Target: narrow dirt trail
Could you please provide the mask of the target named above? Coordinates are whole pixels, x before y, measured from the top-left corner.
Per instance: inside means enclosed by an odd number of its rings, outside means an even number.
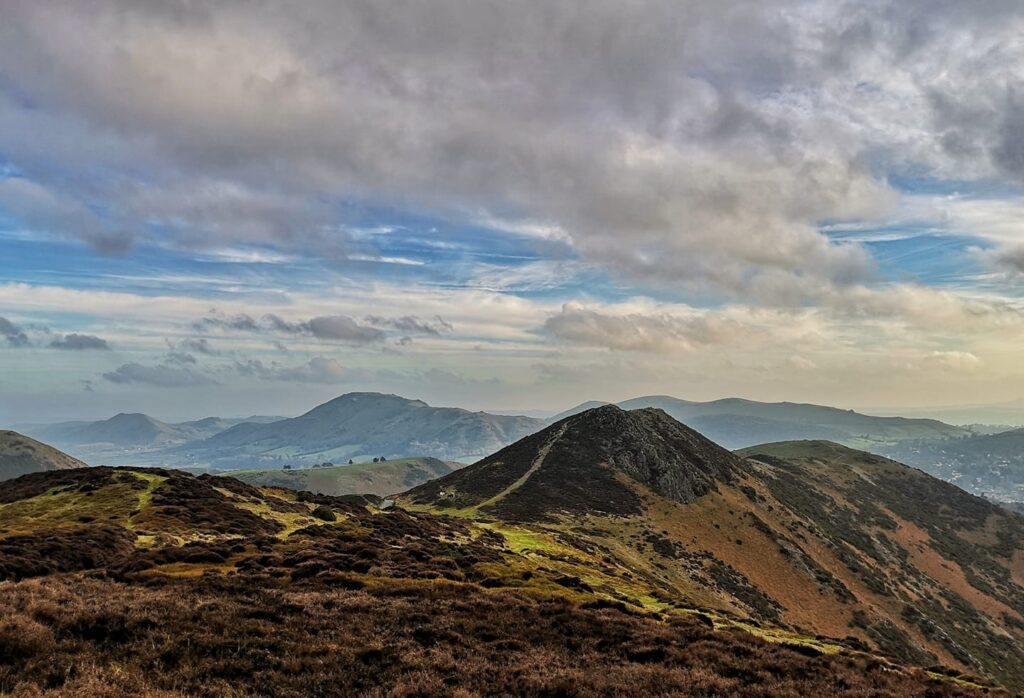
[[[548,440],[539,450],[537,455],[526,473],[498,494],[473,507],[475,511],[486,507],[491,506],[519,488],[528,481],[531,476],[539,470],[553,445],[565,432],[568,426],[567,422],[554,434]]]

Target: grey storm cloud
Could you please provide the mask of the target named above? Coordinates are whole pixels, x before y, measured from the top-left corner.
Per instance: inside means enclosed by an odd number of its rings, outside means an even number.
[[[0,202],[29,225],[82,238],[103,249],[119,249],[155,226],[192,246],[251,240],[321,254],[339,254],[347,245],[331,211],[336,201],[383,201],[392,206],[450,217],[487,218],[511,230],[546,229],[585,259],[656,283],[706,285],[743,294],[760,274],[790,275],[842,286],[870,276],[873,264],[862,246],[836,243],[818,231],[819,222],[879,217],[893,204],[889,171],[977,178],[1024,177],[1022,14],[1011,1],[841,0],[676,0],[533,2],[314,0],[286,3],[148,3],[7,0],[0,32],[0,149],[23,176],[0,183]],[[114,173],[107,179],[85,176],[93,170]]]
[[[87,350],[91,350],[110,351],[110,344],[105,340],[96,336],[83,334],[71,333],[55,339],[50,342],[49,346],[56,349],[82,351]]]
[[[7,341],[9,345],[16,347],[21,347],[28,346],[29,342],[28,337],[22,329],[4,317],[0,316],[0,335]]]
[[[113,371],[101,374],[104,380],[117,384],[141,384],[164,388],[192,387],[215,384],[215,380],[209,376],[191,368],[174,366],[168,364],[146,365],[133,362],[124,364]]]

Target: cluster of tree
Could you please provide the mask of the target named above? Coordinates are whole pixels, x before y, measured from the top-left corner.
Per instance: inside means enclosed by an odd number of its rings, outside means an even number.
[[[329,468],[334,467],[333,462],[325,461],[326,462],[315,464],[311,467],[315,469],[324,468]]]
[[[372,462],[375,463],[381,462],[380,463],[386,462],[387,459],[382,456],[378,458],[377,457],[373,458]]]

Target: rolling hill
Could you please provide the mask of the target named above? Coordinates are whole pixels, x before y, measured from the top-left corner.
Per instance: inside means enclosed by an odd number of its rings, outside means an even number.
[[[0,693],[79,695],[617,695],[656,694],[736,696],[840,695],[923,696],[1006,695],[987,680],[955,668],[908,666],[871,651],[865,633],[853,628],[844,639],[830,639],[771,616],[771,607],[731,566],[667,542],[674,531],[661,532],[660,507],[697,507],[739,474],[744,462],[681,427],[665,424],[671,447],[689,445],[695,450],[675,457],[657,443],[657,416],[632,421],[640,432],[590,448],[593,456],[618,455],[613,473],[623,488],[644,481],[665,494],[645,493],[640,512],[619,516],[578,514],[559,523],[517,522],[491,516],[446,516],[398,508],[376,509],[372,499],[343,498],[247,485],[232,478],[190,475],[170,470],[99,467],[26,475],[0,490],[0,641]],[[589,419],[559,437],[584,438]],[[544,516],[560,517],[557,508],[544,504]],[[691,578],[685,590],[664,583]]]
[[[52,447],[13,431],[0,431],[0,481],[16,478],[25,474],[86,467],[86,464]]]
[[[293,470],[266,469],[260,470],[230,471],[222,473],[251,485],[299,490],[329,495],[369,494],[381,497],[403,491],[461,468],[463,464],[424,457],[397,459],[376,463],[371,462],[322,468]]]
[[[599,550],[608,557],[607,567],[580,576],[593,588],[614,587],[615,564],[623,565],[659,599],[829,638],[854,638],[875,650],[914,664],[943,663],[986,673],[1015,688],[1024,687],[1024,519],[905,465],[827,441],[769,444],[733,454],[654,408],[627,411],[607,406],[571,416],[469,467],[420,486],[399,498],[399,505],[466,518],[527,526],[561,546]]]
[[[109,464],[140,464],[161,463],[168,460],[160,454],[165,450],[190,442],[202,440],[244,422],[269,423],[284,418],[255,416],[244,419],[229,419],[213,417],[182,423],[167,423],[141,413],[122,413],[105,420],[64,422],[52,424],[23,425],[21,429],[34,437],[56,445],[78,457]]]
[[[764,442],[809,439],[826,439],[857,448],[875,448],[880,445],[898,443],[906,440],[959,438],[971,435],[968,430],[930,419],[910,419],[899,417],[877,417],[826,406],[783,402],[766,403],[736,398],[730,398],[706,402],[692,402],[668,396],[645,396],[617,403],[620,408],[629,410],[650,407],[661,409],[674,418],[687,424],[718,443],[730,449],[742,448]],[[555,416],[551,421],[556,421],[603,403],[588,402]]]
[[[542,427],[543,421],[526,417],[497,415],[454,408],[435,408],[421,401],[376,393],[350,393],[325,403],[298,417],[268,424],[241,424],[177,452],[197,463],[207,463],[222,469],[250,468],[254,465],[275,466],[281,463],[360,460],[381,456],[389,458],[418,454],[445,460],[483,456]]]
[[[66,422],[36,428],[33,433],[65,447],[114,446],[121,447],[163,446],[188,440],[191,433],[143,414],[135,413],[122,413],[105,420],[92,422]]]

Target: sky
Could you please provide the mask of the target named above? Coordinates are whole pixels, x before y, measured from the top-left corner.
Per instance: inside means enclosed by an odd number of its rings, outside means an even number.
[[[0,7],[0,424],[100,418],[131,410],[174,421],[206,416],[293,415],[346,391],[373,390],[475,409],[558,411],[588,399],[618,400],[656,392],[699,401],[729,396],[880,407],[1001,403],[1024,398],[1024,9],[1017,0],[776,0],[601,0],[549,2],[530,0],[216,0],[5,0]]]

